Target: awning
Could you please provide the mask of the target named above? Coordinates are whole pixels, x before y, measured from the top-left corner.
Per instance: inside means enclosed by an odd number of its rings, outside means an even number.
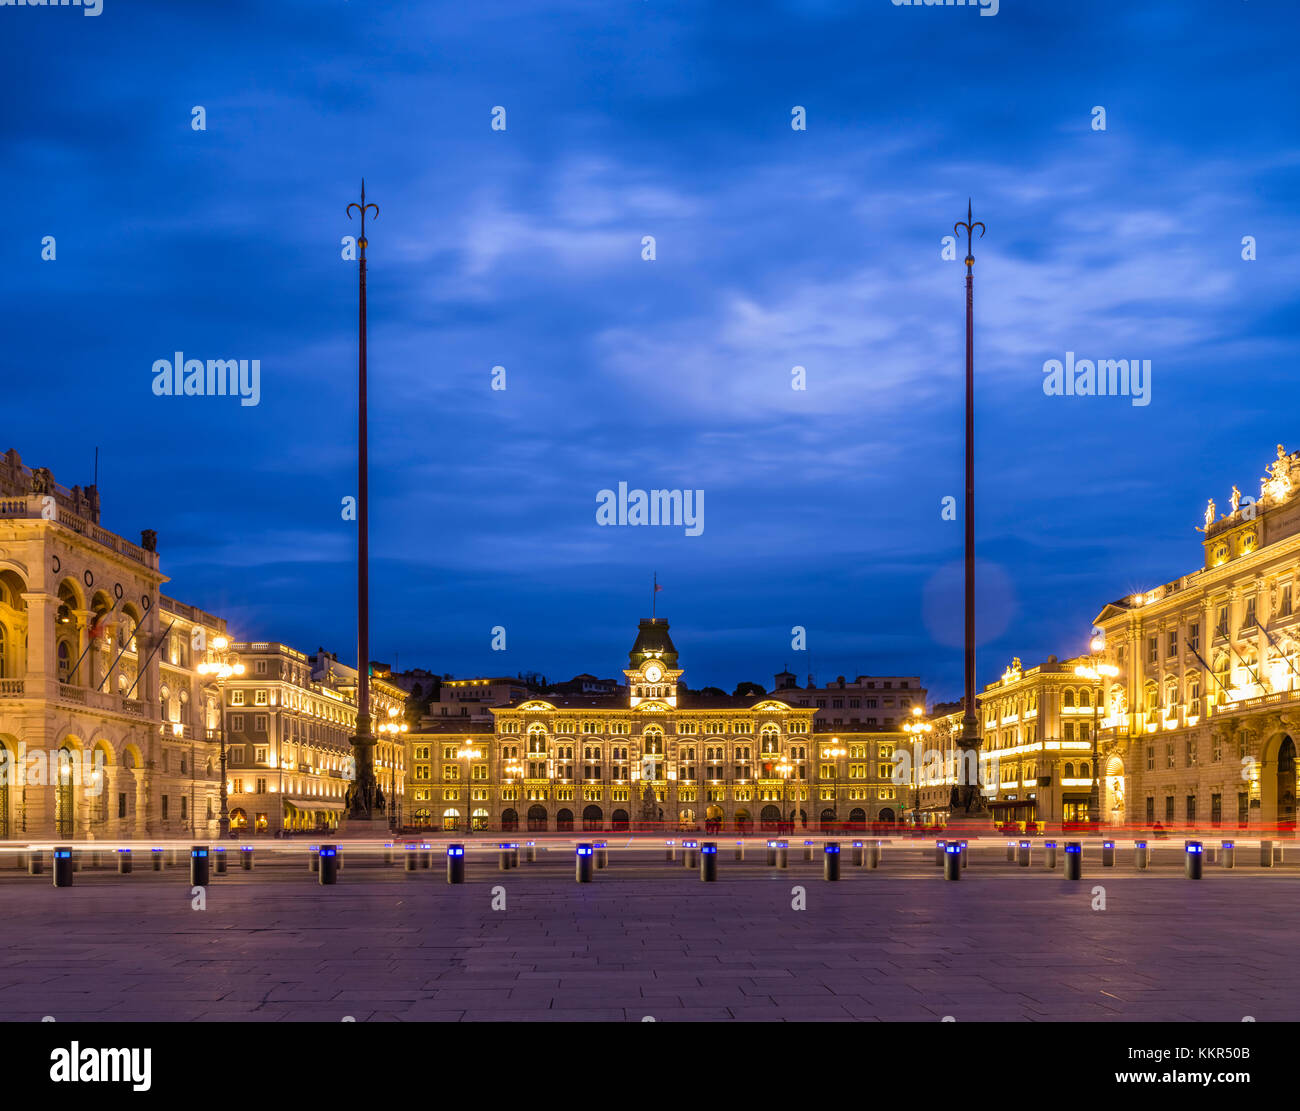
[[[307,811],[342,811],[345,807],[345,803],[341,801],[318,799],[298,799],[285,797],[284,802],[297,809]]]
[[[1025,799],[1023,800],[988,800],[987,804],[990,809],[1005,808],[1022,808],[1036,806],[1037,799]]]

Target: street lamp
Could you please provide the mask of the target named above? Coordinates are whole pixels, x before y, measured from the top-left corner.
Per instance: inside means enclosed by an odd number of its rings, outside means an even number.
[[[219,838],[223,840],[229,838],[227,767],[224,686],[231,677],[243,675],[245,668],[229,650],[229,640],[222,635],[212,640],[211,658],[199,664],[196,670],[200,675],[213,677],[217,685],[219,698],[220,770],[220,793]]]
[[[839,781],[838,772],[838,759],[848,754],[846,749],[838,744],[838,737],[832,737],[830,746],[824,747],[821,751],[822,758],[836,761],[833,768],[832,788],[835,792],[835,812],[838,817],[838,805],[839,801],[838,794]]]
[[[912,712],[913,721],[904,722],[902,728],[913,740],[912,776],[915,788],[915,798],[913,820],[915,825],[920,825],[920,762],[916,758],[916,742],[924,740],[933,730],[933,725],[928,722],[921,720],[923,712],[921,706],[912,706]]]
[[[1092,780],[1089,797],[1089,820],[1094,828],[1099,828],[1101,820],[1099,750],[1099,711],[1104,692],[1103,677],[1116,677],[1119,673],[1119,668],[1104,661],[1105,637],[1099,634],[1093,636],[1090,642],[1089,663],[1076,666],[1075,675],[1099,683],[1093,701],[1092,750]]]
[[[458,750],[457,756],[465,760],[466,772],[466,834],[473,833],[472,820],[472,797],[471,774],[471,762],[478,754],[476,749],[471,745],[467,745]]]
[[[775,769],[782,778],[782,789],[781,810],[782,824],[784,824],[788,779],[793,770],[793,765],[783,755]],[[790,824],[793,830],[793,814],[792,812]],[[780,824],[778,831],[780,833]]]
[[[404,722],[396,721],[400,711],[395,707],[389,707],[387,713],[389,720],[380,724],[377,730],[381,737],[387,737],[390,742],[389,760],[390,772],[390,789],[389,796],[390,826],[393,830],[398,827],[400,818],[398,808],[396,785],[396,777],[397,767],[396,754],[399,735],[409,732],[409,726]]]

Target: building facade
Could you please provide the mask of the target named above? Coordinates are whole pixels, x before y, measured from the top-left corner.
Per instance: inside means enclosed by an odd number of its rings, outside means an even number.
[[[58,485],[47,469],[26,467],[12,450],[0,461],[0,838],[64,837],[112,839],[215,834],[219,800],[217,691],[195,669],[201,647],[226,631],[220,619],[165,597],[154,535],[146,530],[138,545],[100,526],[98,491]]]
[[[1296,739],[1300,734],[1300,615],[1295,607],[1300,575],[1300,452],[1287,453],[1281,445],[1261,482],[1259,498],[1243,497],[1234,485],[1227,514],[1219,515],[1211,499],[1203,521],[1203,566],[1168,583],[1109,603],[1096,619],[1106,641],[1106,655],[1120,672],[1107,686],[1102,732],[1103,812],[1109,820],[1149,827],[1158,821],[1167,828],[1180,825],[1294,831],[1296,808]]]
[[[817,729],[818,706],[798,706],[773,693],[741,698],[692,692],[680,683],[683,672],[665,619],[642,619],[631,651],[621,693],[533,694],[490,708],[493,720],[482,724],[429,721],[408,738],[411,825],[436,828],[546,831],[656,829],[866,828],[870,822],[895,822],[899,808],[892,760],[902,732]]]

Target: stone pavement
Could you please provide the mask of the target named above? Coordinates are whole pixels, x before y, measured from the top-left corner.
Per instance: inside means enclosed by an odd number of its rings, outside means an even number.
[[[590,885],[576,885],[568,858],[499,874],[475,860],[465,886],[446,886],[441,873],[353,866],[335,887],[319,887],[303,869],[274,868],[213,878],[204,911],[193,910],[186,875],[78,874],[74,888],[56,890],[44,879],[5,873],[0,892],[7,942],[0,954],[0,1017],[10,1020],[343,1020],[760,1020],[1057,1020],[1264,1021],[1294,1019],[1300,987],[1291,922],[1300,889],[1295,870],[1212,872],[1195,884],[1172,868],[1148,874],[1099,869],[1068,885],[1058,873],[975,866],[956,884],[917,865],[873,872],[846,867],[841,883],[825,883],[817,865],[793,862],[785,873],[720,860],[722,880],[706,885],[680,866],[616,861]],[[504,887],[506,910],[492,910],[493,886]],[[1092,910],[1096,884],[1105,887],[1106,910]],[[795,886],[805,889],[806,910],[791,909]]]

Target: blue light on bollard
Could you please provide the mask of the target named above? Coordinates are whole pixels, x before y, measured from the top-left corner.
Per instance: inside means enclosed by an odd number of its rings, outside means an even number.
[[[594,860],[596,869],[604,869],[608,864],[608,848],[607,841],[601,840],[594,843]]]
[[[814,859],[814,842],[811,840],[804,840],[804,857],[805,861],[810,861]]]
[[[337,845],[320,845],[316,855],[318,862],[318,877],[320,885],[332,885],[337,883],[339,863]]]
[[[1070,841],[1065,844],[1065,880],[1081,880],[1081,842]]]
[[[859,840],[852,841],[852,865],[861,867],[864,863],[864,842]]]
[[[217,846],[214,850],[213,860],[215,865],[215,870],[216,874],[227,874],[227,865],[226,850],[224,846]]]
[[[828,881],[837,881],[840,877],[840,845],[836,842],[827,842],[823,845],[824,859],[824,879]]]
[[[769,867],[777,865],[777,842],[775,839],[767,840],[767,864]]]
[[[152,870],[158,872],[162,872],[164,861],[163,850],[160,848],[152,848],[151,852]]]
[[[1115,841],[1107,839],[1102,841],[1102,863],[1103,867],[1114,867]]]
[[[958,840],[945,843],[943,851],[943,857],[944,879],[950,881],[958,881],[961,877],[962,847]]]
[[[945,853],[947,844],[947,840],[937,840],[935,844],[935,858],[934,862],[937,867],[944,867]]]
[[[683,865],[687,868],[693,868],[699,865],[699,843],[696,839],[682,840],[683,858]]]
[[[498,843],[499,855],[499,870],[506,871],[512,867],[512,856],[510,843]]]
[[[1202,879],[1203,859],[1203,844],[1198,841],[1190,841],[1186,843],[1185,854],[1185,874],[1188,879],[1198,880]]]
[[[1029,840],[1021,840],[1018,844],[1018,865],[1022,867],[1027,867],[1030,865],[1031,843]]]
[[[446,852],[447,866],[447,884],[463,884],[465,879],[466,853],[464,844],[454,843],[448,845]],[[423,847],[420,854],[424,855]]]
[[[1057,842],[1053,841],[1047,841],[1044,846],[1045,852],[1045,861],[1046,867],[1050,870],[1054,870],[1057,863]]]
[[[1235,842],[1230,840],[1225,840],[1221,842],[1221,866],[1227,869],[1231,869],[1235,867]]]
[[[575,878],[577,883],[591,883],[593,876],[594,854],[593,846],[589,843],[580,843],[576,845],[575,856]]]
[[[207,846],[192,846],[190,853],[191,863],[191,873],[190,880],[191,886],[205,886],[209,883],[210,875],[210,860]]]
[[[73,852],[71,848],[65,847],[56,847],[53,851],[53,886],[58,887],[68,887],[73,885]]]
[[[1150,862],[1150,849],[1146,840],[1135,840],[1135,853],[1134,862],[1137,870],[1146,870]]]
[[[675,842],[672,840],[666,840],[665,843],[666,848],[665,853],[665,860],[671,862],[676,860],[676,855]]]

